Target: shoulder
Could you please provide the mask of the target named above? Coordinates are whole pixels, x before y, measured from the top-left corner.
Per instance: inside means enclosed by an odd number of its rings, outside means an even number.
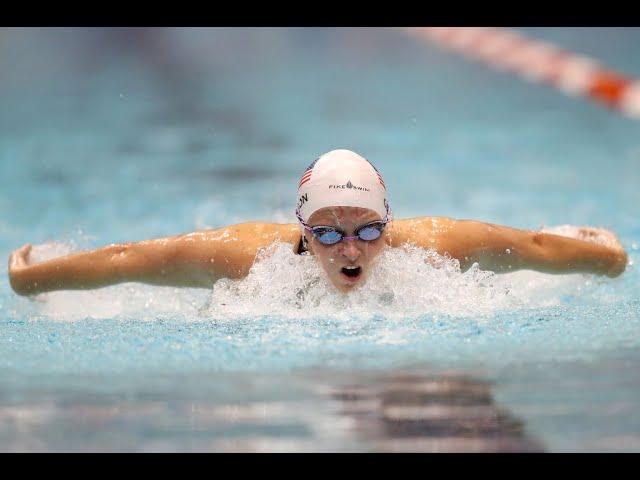
[[[211,240],[230,241],[239,241],[243,243],[258,246],[264,246],[276,242],[295,243],[299,240],[300,234],[300,228],[295,224],[284,224],[261,222],[247,222],[204,231],[201,233],[205,235]]]
[[[425,248],[432,248],[439,250],[447,235],[451,230],[457,221],[448,217],[416,217],[405,219],[393,220],[390,225],[388,237],[388,242],[390,246],[397,247],[407,243],[413,244]]]
[[[277,242],[284,242],[294,245],[300,240],[300,229],[294,224],[281,224],[261,222],[247,222],[213,229],[203,230],[185,235],[180,237],[180,248],[189,253],[189,258],[199,258],[200,262],[210,263],[216,277],[240,278],[247,274],[254,262],[259,251]]]

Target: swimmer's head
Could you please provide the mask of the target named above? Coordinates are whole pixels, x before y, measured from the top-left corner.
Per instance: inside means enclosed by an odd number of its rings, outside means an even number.
[[[385,229],[391,214],[387,201],[384,181],[373,165],[361,156],[349,150],[334,150],[320,157],[308,167],[303,174],[298,187],[298,202],[296,213],[302,227],[305,242],[310,253],[316,256],[331,282],[340,290],[345,292],[364,282],[369,273],[371,263],[387,242],[387,233]],[[329,243],[311,232],[312,227],[333,227],[331,234],[334,238],[347,237],[335,243]]]
[[[299,182],[298,189],[296,214],[302,222],[307,222],[313,213],[322,208],[335,206],[367,208],[376,212],[383,218],[388,214],[388,207],[386,189],[383,179],[374,166],[363,157],[352,151],[344,149],[331,151],[317,158],[304,172]]]

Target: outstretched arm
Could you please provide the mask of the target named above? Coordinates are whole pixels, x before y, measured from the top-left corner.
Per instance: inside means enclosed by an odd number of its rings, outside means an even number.
[[[453,257],[459,259],[464,271],[477,261],[481,268],[501,273],[509,272],[521,269],[529,269],[549,273],[590,273],[612,277],[618,276],[626,269],[627,255],[615,235],[606,230],[587,227],[580,227],[577,232],[578,239],[544,232],[523,230],[470,220],[452,220],[441,246],[446,251]],[[606,244],[595,243],[595,237],[604,237]]]
[[[241,278],[248,273],[255,260],[258,250],[278,240],[289,241],[294,230],[285,225],[254,223],[246,223],[223,228],[134,243],[111,245],[96,250],[77,253],[34,264],[29,264],[30,244],[14,251],[9,260],[9,275],[11,285],[15,292],[22,295],[30,295],[55,290],[92,289],[124,282],[139,282],[157,285],[208,288],[219,278]]]

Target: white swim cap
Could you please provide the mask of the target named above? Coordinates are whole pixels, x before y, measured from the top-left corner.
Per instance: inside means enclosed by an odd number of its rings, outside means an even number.
[[[386,188],[382,177],[371,163],[363,157],[352,151],[344,149],[331,151],[319,157],[304,172],[300,180],[298,188],[298,199],[296,213],[299,219],[306,223],[311,215],[316,211],[324,207],[345,206],[366,208],[375,211],[384,219],[390,213],[386,197]]]

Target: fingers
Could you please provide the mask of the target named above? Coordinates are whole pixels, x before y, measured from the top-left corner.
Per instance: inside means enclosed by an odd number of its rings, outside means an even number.
[[[616,259],[611,269],[607,273],[607,277],[614,278],[620,275],[625,271],[628,258],[627,254],[623,250],[618,254]]]
[[[603,228],[585,227],[581,227],[579,232],[582,240],[603,245],[609,248],[611,252],[610,269],[605,273],[608,277],[613,278],[617,277],[625,271],[628,260],[628,256],[618,238],[613,232]]]
[[[32,248],[32,244],[26,244],[21,247],[13,252],[10,257],[9,261],[9,265],[10,269],[15,269],[27,266],[28,264],[28,258]]]

